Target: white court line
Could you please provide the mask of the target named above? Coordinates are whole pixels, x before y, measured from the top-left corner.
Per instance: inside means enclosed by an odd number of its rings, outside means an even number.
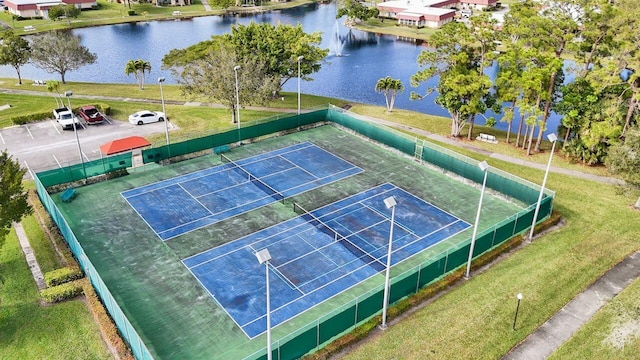
[[[59,167],[60,168],[62,168],[62,166],[54,154],[51,154],[51,155],[54,159],[55,160]]]
[[[35,140],[28,126],[25,124],[25,128],[26,128],[29,134],[29,136],[33,139],[31,140]]]
[[[0,133],[0,139],[4,145],[5,143],[6,145],[6,143],[3,137],[1,131]]]
[[[57,126],[56,127],[56,123],[52,120],[50,120],[50,122],[58,134],[62,134],[61,133]]]

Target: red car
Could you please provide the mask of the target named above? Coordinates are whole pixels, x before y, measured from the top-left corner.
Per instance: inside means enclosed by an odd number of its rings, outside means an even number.
[[[83,106],[78,109],[78,114],[86,123],[91,124],[96,124],[103,123],[104,119],[103,115],[99,112],[95,106],[90,105],[88,106]]]

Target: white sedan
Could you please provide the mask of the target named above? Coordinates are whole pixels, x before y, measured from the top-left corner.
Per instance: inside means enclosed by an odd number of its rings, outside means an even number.
[[[131,124],[140,125],[153,122],[159,122],[165,121],[165,114],[162,112],[156,112],[147,110],[143,110],[130,115],[128,119]]]

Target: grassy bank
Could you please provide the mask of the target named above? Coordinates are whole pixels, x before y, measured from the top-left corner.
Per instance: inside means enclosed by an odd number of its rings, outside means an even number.
[[[15,232],[11,231],[0,250],[0,359],[108,359],[112,357],[102,339],[95,323],[83,300],[78,299],[47,306],[41,305],[38,291],[24,256],[20,248]],[[33,216],[29,216],[23,223],[38,259],[45,271],[56,265],[55,258],[51,245],[42,232]]]

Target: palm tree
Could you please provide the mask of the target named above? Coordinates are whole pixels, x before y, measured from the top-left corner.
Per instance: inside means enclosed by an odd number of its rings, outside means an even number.
[[[404,90],[404,86],[400,79],[393,79],[388,76],[378,80],[375,86],[375,90],[379,93],[384,94],[386,103],[387,111],[392,113],[392,111],[397,93],[402,93]]]
[[[59,107],[64,107],[64,103],[62,99],[62,96],[60,92],[60,88],[61,84],[60,81],[52,80],[48,80],[46,83],[48,92],[54,92],[58,95],[54,97],[56,101],[56,106]]]
[[[130,60],[126,63],[125,70],[125,74],[128,76],[134,74],[137,81],[141,90],[144,90],[144,83],[145,77],[144,75],[145,71],[150,73],[151,69],[150,63],[141,59],[136,60]]]

